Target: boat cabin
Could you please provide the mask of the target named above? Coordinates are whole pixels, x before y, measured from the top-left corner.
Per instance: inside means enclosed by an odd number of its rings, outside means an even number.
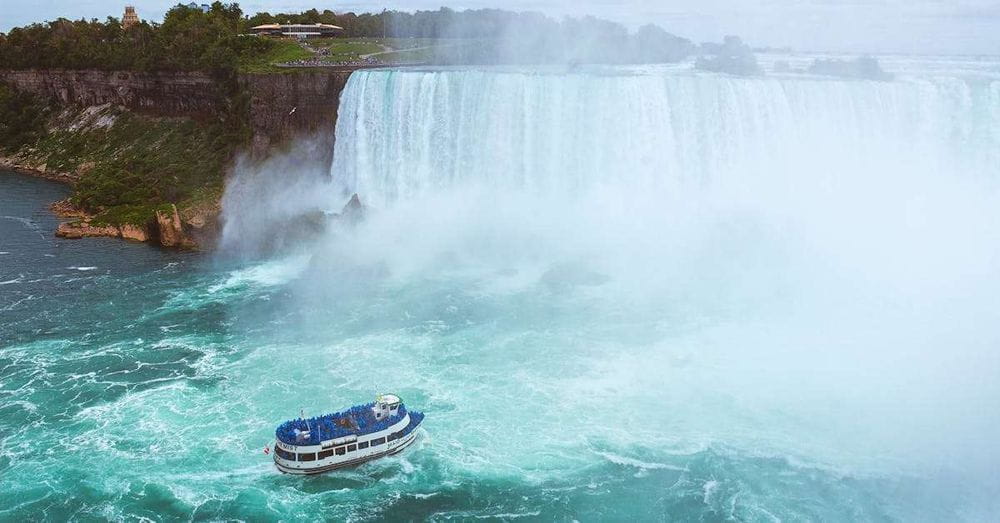
[[[398,412],[401,402],[400,398],[398,396],[391,394],[385,394],[378,397],[375,405],[373,409],[377,421],[390,417],[395,416]]]

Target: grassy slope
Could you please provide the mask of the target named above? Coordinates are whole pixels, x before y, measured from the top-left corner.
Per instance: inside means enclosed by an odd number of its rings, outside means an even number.
[[[327,49],[329,54],[320,56],[315,55],[295,41],[287,39],[273,39],[273,48],[265,53],[241,60],[239,70],[243,73],[284,73],[295,72],[302,69],[291,67],[277,67],[282,63],[318,58],[323,61],[337,63],[359,61],[363,55],[395,51],[377,55],[379,61],[386,64],[431,61],[435,56],[435,50],[422,48],[441,46],[447,47],[454,45],[453,41],[428,38],[356,38],[339,37],[335,38],[318,38],[308,40],[308,45],[316,49]]]
[[[421,48],[413,49],[401,50],[381,55],[377,57],[381,62],[392,64],[423,63],[434,62],[437,57],[437,48]]]
[[[63,114],[50,123],[50,131],[36,143],[21,149],[20,154],[36,163],[45,163],[49,170],[68,172],[79,170],[84,173],[76,185],[71,201],[79,207],[97,214],[97,222],[143,224],[153,217],[154,212],[175,203],[182,209],[203,205],[206,200],[216,199],[221,195],[225,169],[234,151],[237,137],[219,123],[202,123],[184,119],[157,119],[109,108],[96,115]],[[82,124],[76,130],[69,126]]]
[[[363,55],[374,53],[380,53],[375,58],[385,64],[432,61],[435,56],[435,47],[449,45],[451,41],[429,38],[338,38],[336,39],[323,39],[329,41],[327,45],[331,52],[330,61],[358,60]]]
[[[318,48],[324,48],[328,49],[330,53],[329,58],[336,61],[345,60],[356,60],[362,55],[384,51],[384,48],[380,45],[376,39],[325,39],[319,40],[311,44]]]
[[[272,49],[265,53],[248,59],[241,60],[239,67],[240,73],[264,73],[287,72],[287,69],[276,67],[275,64],[312,58],[314,55],[294,41],[290,40],[283,40],[275,39]]]

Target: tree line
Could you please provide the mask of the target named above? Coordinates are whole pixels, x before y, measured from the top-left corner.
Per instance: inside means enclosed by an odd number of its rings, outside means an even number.
[[[15,28],[0,36],[0,69],[84,69],[162,71],[210,71],[224,75],[236,71],[241,60],[262,55],[275,45],[272,40],[247,36],[253,26],[272,23],[325,23],[343,27],[344,36],[447,39],[464,39],[480,43],[443,58],[447,62],[466,61],[472,62],[541,63],[558,61],[616,63],[673,62],[691,55],[697,48],[690,41],[673,35],[654,25],[647,25],[632,33],[619,24],[591,17],[565,19],[558,21],[537,13],[518,13],[494,9],[458,11],[444,8],[435,11],[363,13],[337,13],[313,9],[297,13],[260,13],[246,17],[237,3],[217,2],[206,11],[179,5],[169,10],[160,24],[145,21],[124,30],[118,18],[82,20],[61,19]]]
[[[347,37],[374,37],[473,40],[473,45],[454,46],[444,49],[435,57],[440,61],[451,63],[550,63],[554,62],[631,63],[676,62],[695,53],[698,48],[688,40],[674,35],[655,25],[645,25],[632,34],[621,24],[593,17],[554,19],[536,12],[515,12],[498,9],[482,9],[458,11],[443,6],[439,10],[410,12],[392,11],[360,14],[350,13],[338,14],[328,10],[320,11],[313,9],[299,13],[258,13],[247,19],[247,28],[265,24],[298,23],[324,23],[342,27]]]
[[[238,4],[215,2],[207,12],[179,5],[168,11],[162,23],[144,21],[125,30],[117,18],[109,17],[104,21],[59,19],[45,23],[37,23],[13,29],[5,34],[0,34],[0,68],[15,69],[83,69],[161,71],[208,71],[226,73],[234,71],[240,58],[266,51],[270,44],[266,40],[238,36],[246,20]]]

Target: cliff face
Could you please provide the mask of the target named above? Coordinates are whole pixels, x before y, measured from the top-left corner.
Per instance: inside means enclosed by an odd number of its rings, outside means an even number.
[[[0,70],[0,80],[18,89],[57,101],[63,105],[86,106],[112,105],[124,107],[139,113],[155,116],[186,117],[200,119],[215,116],[225,109],[228,103],[224,87],[216,80],[205,73],[144,73],[121,71]],[[340,95],[353,69],[341,69],[277,74],[243,74],[239,80],[244,91],[249,97],[249,121],[253,134],[252,152],[257,156],[264,156],[272,148],[296,136],[317,134],[332,143]]]
[[[340,95],[351,74],[352,70],[336,70],[283,74],[253,74],[243,75],[240,80],[244,89],[250,96],[250,119],[254,136],[252,148],[256,156],[265,155],[270,148],[298,135],[315,135],[320,139],[330,141],[328,149],[332,156],[333,131],[337,117]]]
[[[210,76],[202,73],[144,73],[124,71],[94,71],[21,70],[17,71],[0,71],[0,80],[20,90],[32,93],[45,98],[56,100],[64,105],[95,106],[108,104],[124,107],[136,112],[156,116],[176,116],[200,119],[214,116],[226,106],[227,99],[221,85]]]
[[[198,73],[155,73],[44,70],[12,71],[0,70],[0,82],[53,101],[60,109],[48,124],[48,136],[63,136],[70,142],[80,142],[89,129],[112,129],[116,122],[115,113],[140,113],[152,128],[163,125],[183,126],[184,119],[202,120],[205,125],[229,109],[230,99],[223,85],[209,75]],[[352,72],[351,68],[281,74],[246,74],[239,78],[242,95],[248,97],[248,121],[252,132],[251,157],[262,158],[299,135],[319,139],[299,160],[328,166],[332,159],[334,134],[340,95]],[[147,223],[111,225],[97,217],[74,211],[64,215],[75,220],[61,226],[57,234],[64,237],[109,236],[160,243],[165,246],[186,248],[211,246],[220,231],[218,198],[209,198],[196,205],[186,202],[168,212],[160,211]],[[7,157],[0,155],[0,164],[73,184],[86,176],[95,163],[88,160],[68,165],[66,161],[53,163],[63,152],[60,142],[49,148],[32,147]],[[113,157],[130,154],[138,148],[125,147]],[[106,146],[83,148],[106,151]],[[149,140],[141,132],[135,140]],[[151,147],[163,149],[158,140]]]

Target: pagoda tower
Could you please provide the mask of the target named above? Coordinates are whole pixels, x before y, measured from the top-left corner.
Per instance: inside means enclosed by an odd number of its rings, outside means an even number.
[[[123,29],[127,29],[140,23],[140,20],[135,10],[134,6],[126,6],[125,8],[124,15],[122,21],[122,25]]]

